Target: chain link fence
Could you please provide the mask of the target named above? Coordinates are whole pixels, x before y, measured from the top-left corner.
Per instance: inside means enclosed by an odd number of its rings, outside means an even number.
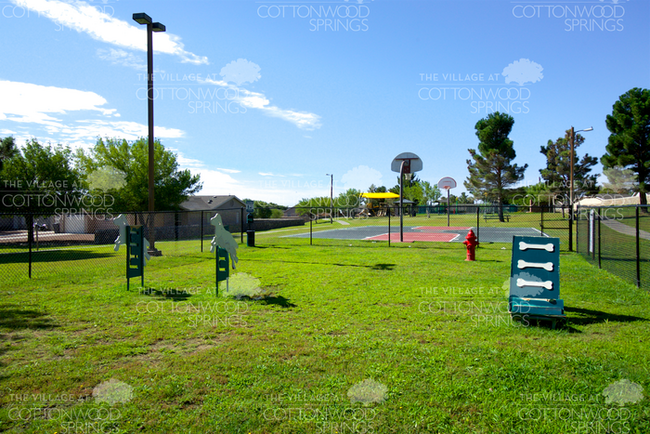
[[[487,205],[417,206],[411,203],[401,208],[397,205],[380,203],[375,206],[319,207],[293,207],[286,210],[258,209],[255,214],[277,218],[256,218],[250,222],[244,208],[232,208],[207,211],[184,211],[124,213],[128,225],[144,225],[144,237],[165,256],[191,256],[198,261],[214,259],[209,253],[210,241],[215,234],[210,220],[217,212],[221,215],[223,223],[239,243],[262,246],[278,244],[293,245],[328,245],[341,246],[341,240],[355,240],[389,246],[398,242],[425,242],[421,245],[435,247],[437,242],[462,243],[470,228],[474,231],[480,243],[511,243],[514,235],[559,237],[563,250],[568,250],[569,229],[568,210],[557,207],[524,207],[512,205],[497,206]],[[73,278],[90,273],[123,273],[125,250],[115,251],[113,245],[120,232],[114,221],[118,214],[83,213],[79,214],[56,214],[2,213],[0,217],[0,265],[4,275],[12,282],[33,278]]]
[[[620,206],[594,207],[578,207],[576,211],[576,225],[577,241],[576,250],[592,264],[608,271],[644,289],[650,289],[650,210],[649,206],[634,205]]]
[[[113,221],[119,214],[82,213],[78,214],[54,214],[50,215],[23,213],[1,213],[0,218],[0,265],[4,275],[15,281],[24,278],[36,278],[54,274],[73,277],[77,271],[92,269],[99,273],[120,267],[125,259],[124,249],[116,252],[113,245],[119,234],[119,228]],[[129,226],[144,225],[144,236],[166,256],[180,256],[198,252],[209,251],[210,241],[216,231],[209,221],[216,211],[171,211],[150,213],[123,213]],[[244,242],[245,220],[244,208],[218,209],[224,225],[238,241]],[[62,269],[58,264],[66,260],[66,267]]]
[[[505,205],[501,207],[490,205],[459,204],[448,207],[444,205],[430,206],[404,205],[403,209],[396,205],[381,205],[372,207],[293,207],[285,212],[305,220],[307,228],[284,229],[285,234],[277,231],[266,234],[257,234],[257,242],[262,243],[273,237],[273,242],[294,243],[327,244],[329,240],[340,240],[382,242],[388,245],[395,242],[462,242],[471,228],[481,243],[511,243],[514,235],[559,237],[564,250],[569,250],[569,217],[568,208],[553,207]]]

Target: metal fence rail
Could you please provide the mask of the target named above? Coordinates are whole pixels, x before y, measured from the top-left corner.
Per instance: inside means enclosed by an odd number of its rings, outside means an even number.
[[[592,264],[619,276],[641,288],[650,289],[650,210],[649,206],[633,205],[621,206],[593,207],[578,207],[576,211],[577,251]]]
[[[240,243],[244,243],[244,235],[247,230],[255,230],[250,235],[257,245],[276,243],[301,245],[308,244],[341,246],[335,240],[355,239],[378,243],[388,246],[400,240],[400,213],[402,213],[404,242],[428,241],[421,246],[436,246],[435,242],[462,242],[470,227],[482,243],[496,242],[511,243],[513,235],[536,235],[560,237],[563,250],[568,249],[568,210],[560,208],[522,207],[504,205],[502,220],[499,215],[499,208],[493,205],[441,205],[429,207],[409,205],[400,210],[398,206],[380,203],[370,207],[295,207],[288,210],[260,210],[256,215],[283,215],[282,218],[257,218],[249,225],[244,208],[221,209],[213,211],[184,211],[123,213],[129,225],[143,225],[145,237],[167,256],[180,256],[209,251],[209,242],[215,232],[210,220],[218,211],[224,224]],[[115,252],[113,247],[119,231],[113,220],[118,214],[88,214],[48,215],[0,213],[0,271],[14,283],[22,279],[72,276],[87,273],[90,268],[99,272],[116,269],[124,262],[124,251]]]
[[[119,214],[98,214],[92,213],[59,215],[0,213],[0,268],[5,275],[17,278],[29,278],[51,274],[56,270],[58,262],[66,261],[66,272],[72,274],[75,268],[84,269],[90,267],[109,268],[124,261],[124,252],[114,252],[113,247],[120,230],[112,221]],[[214,228],[210,223],[210,218],[216,213],[209,211],[172,211],[149,213],[122,213],[126,218],[129,225],[143,225],[146,239],[154,242],[156,247],[160,246],[166,255],[182,254],[187,251],[189,245],[195,251],[204,251],[204,246],[208,249],[210,240],[214,235]],[[242,243],[245,229],[245,217],[243,208],[231,208],[218,210],[224,224]]]
[[[449,242],[462,242],[470,228],[474,231],[480,242],[494,242],[511,243],[514,235],[559,237],[564,251],[569,249],[569,208],[551,207],[504,205],[501,217],[497,206],[468,204],[447,206],[443,205],[429,206],[405,206],[400,216],[399,206],[380,204],[374,207],[293,207],[292,212],[305,218],[309,225],[309,231],[302,233],[277,234],[286,243],[299,243],[308,238],[310,244],[324,243],[328,240],[361,240],[379,242],[384,242],[389,246],[394,242],[402,240],[406,242],[428,241]],[[403,220],[403,231],[400,235],[400,220]],[[266,238],[260,238],[261,243]]]

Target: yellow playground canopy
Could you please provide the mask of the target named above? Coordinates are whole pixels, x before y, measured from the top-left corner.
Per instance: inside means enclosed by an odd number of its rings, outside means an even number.
[[[380,193],[362,193],[361,196],[366,198],[373,199],[384,199],[397,198],[401,197],[397,194],[389,192],[384,192]]]

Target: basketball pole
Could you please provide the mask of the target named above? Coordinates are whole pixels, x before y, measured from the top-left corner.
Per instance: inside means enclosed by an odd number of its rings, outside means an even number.
[[[407,160],[403,160],[400,167],[400,242],[403,242],[403,184],[404,172],[405,164]]]
[[[450,224],[450,188],[445,189],[447,190],[447,225],[449,228]]]

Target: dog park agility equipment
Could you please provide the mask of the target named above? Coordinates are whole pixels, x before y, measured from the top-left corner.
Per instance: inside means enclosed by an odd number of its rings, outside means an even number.
[[[217,212],[211,219],[209,223],[215,227],[215,235],[211,242],[211,253],[216,251],[216,294],[218,297],[218,285],[220,281],[226,281],[226,289],[228,292],[229,266],[229,262],[233,263],[231,268],[236,269],[235,263],[238,262],[237,251],[238,245],[231,233],[225,229],[220,215]],[[230,257],[233,261],[228,261]]]
[[[541,320],[551,320],[554,328],[558,320],[565,320],[563,300],[560,299],[559,252],[559,238],[514,236],[513,239],[509,302],[509,311],[513,317],[523,317]]]
[[[114,251],[118,251],[121,245],[126,245],[126,264],[127,292],[130,287],[130,278],[135,277],[141,277],[141,286],[144,287],[144,268],[146,261],[150,260],[150,255],[148,254],[149,242],[144,236],[144,227],[141,225],[128,226],[126,216],[120,215],[113,220],[115,225],[119,227],[119,233],[118,237],[115,241]]]

